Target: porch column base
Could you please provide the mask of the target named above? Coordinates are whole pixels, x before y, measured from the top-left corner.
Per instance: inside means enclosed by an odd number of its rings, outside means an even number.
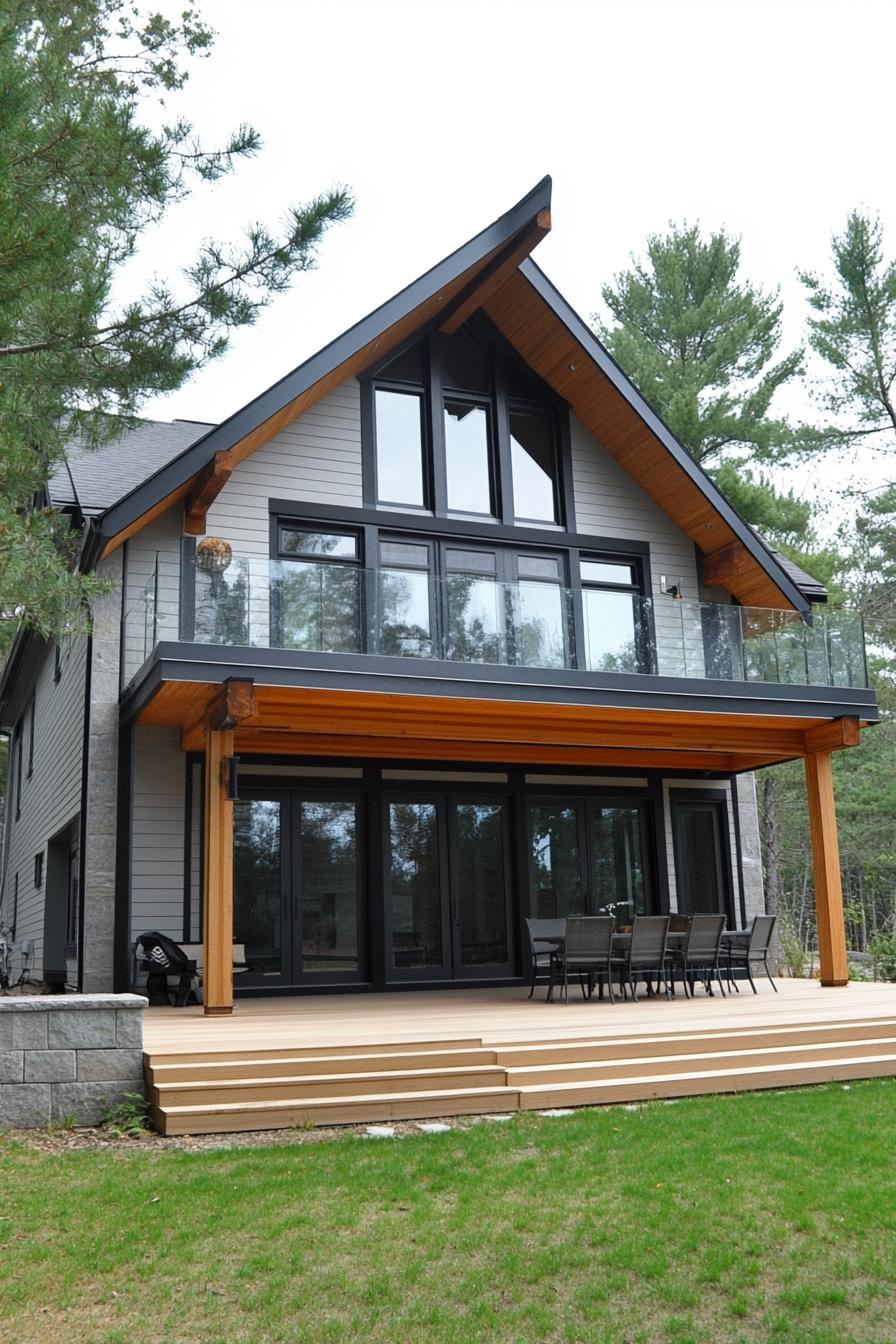
[[[846,987],[850,984],[848,979],[828,979],[822,978],[820,982],[821,987]]]
[[[204,1005],[204,1016],[227,1016],[232,1015],[233,1009],[232,1005]]]

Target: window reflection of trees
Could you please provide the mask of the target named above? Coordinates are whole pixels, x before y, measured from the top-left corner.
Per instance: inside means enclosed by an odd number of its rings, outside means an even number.
[[[358,919],[356,806],[350,801],[302,801],[301,808],[302,953],[304,972],[355,971],[358,967]]]
[[[245,945],[247,960],[252,971],[267,974],[279,973],[281,966],[281,932],[280,811],[279,801],[241,801],[234,803],[234,939]]]

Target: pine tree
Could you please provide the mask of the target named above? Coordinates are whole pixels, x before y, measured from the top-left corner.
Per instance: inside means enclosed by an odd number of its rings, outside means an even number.
[[[117,302],[114,285],[123,265],[137,252],[142,233],[186,197],[197,183],[215,182],[261,148],[258,132],[243,124],[217,149],[204,148],[183,119],[153,130],[145,123],[148,98],[168,98],[185,84],[188,60],[208,55],[213,36],[190,5],[175,23],[128,0],[7,0],[0,7],[0,562],[0,611],[7,640],[16,616],[50,637],[84,620],[84,604],[94,584],[76,573],[72,562],[78,540],[45,501],[47,480],[72,435],[93,446],[121,433],[147,396],[174,390],[207,361],[224,353],[231,330],[252,323],[261,307],[315,261],[315,249],[327,228],[351,214],[351,194],[340,186],[290,210],[280,229],[251,224],[242,243],[208,242],[175,273],[153,280],[137,300]]]

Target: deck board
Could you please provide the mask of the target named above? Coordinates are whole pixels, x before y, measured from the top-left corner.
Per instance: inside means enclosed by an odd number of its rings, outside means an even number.
[[[195,1052],[309,1048],[470,1041],[488,1045],[585,1038],[723,1031],[738,1027],[758,1028],[896,1018],[896,984],[852,983],[844,988],[824,989],[815,981],[781,979],[776,996],[767,982],[760,982],[757,996],[744,983],[739,994],[709,997],[699,990],[695,999],[641,999],[637,1003],[571,999],[570,1004],[546,1004],[541,985],[530,1002],[525,988],[435,990],[372,994],[317,995],[239,1000],[231,1017],[204,1017],[201,1008],[149,1008],[145,1020],[145,1049],[148,1054],[172,1055]]]

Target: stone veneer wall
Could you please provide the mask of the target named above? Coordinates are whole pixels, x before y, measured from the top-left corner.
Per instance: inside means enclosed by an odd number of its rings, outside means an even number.
[[[91,994],[0,998],[0,1128],[36,1128],[74,1116],[77,1125],[94,1125],[101,1120],[109,1104],[126,1092],[144,1091],[143,1054],[143,1020],[147,999],[137,995]]]

